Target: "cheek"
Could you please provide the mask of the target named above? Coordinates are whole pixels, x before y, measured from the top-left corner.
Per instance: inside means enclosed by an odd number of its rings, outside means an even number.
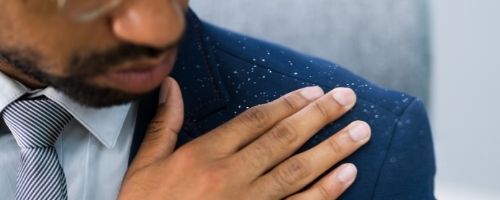
[[[25,36],[24,32],[29,32],[29,29],[20,29],[16,27],[10,26],[9,29],[5,29],[0,32],[0,52],[7,54],[11,59],[15,59],[16,62],[25,63],[23,64],[30,68],[35,68],[42,72],[50,74],[59,76],[64,74],[64,70],[61,64],[53,64],[55,63],[59,63],[56,58],[47,55],[47,51],[43,47],[46,45],[41,42],[36,40],[36,36],[29,37]],[[0,27],[6,27],[1,23],[0,21]],[[9,63],[10,66],[14,63]]]
[[[0,36],[1,49],[17,53],[20,58],[27,57],[36,62],[34,67],[35,67],[44,72],[53,76],[66,77],[70,75],[70,62],[74,56],[82,53],[86,53],[90,51],[98,51],[102,49],[108,49],[113,46],[116,44],[104,45],[111,40],[104,41],[99,44],[92,45],[91,42],[87,42],[87,44],[79,44],[80,41],[86,41],[85,37],[62,37],[62,35],[58,36],[58,33],[53,33],[49,31],[40,31],[39,34],[24,34],[35,31],[29,29],[13,28],[13,30],[19,33],[10,35],[2,34]],[[98,39],[87,39],[90,41],[98,41]],[[77,35],[75,34],[68,33],[68,35]],[[30,26],[22,26],[26,28]]]
[[[0,49],[10,49],[21,52],[30,52],[38,57],[37,62],[38,68],[43,71],[52,75],[59,76],[66,76],[70,59],[75,55],[93,51],[105,50],[115,46],[120,42],[114,36],[107,20],[97,20],[87,23],[77,23],[59,15],[53,7],[47,6],[52,4],[45,2],[56,2],[52,0],[0,0],[0,28]]]

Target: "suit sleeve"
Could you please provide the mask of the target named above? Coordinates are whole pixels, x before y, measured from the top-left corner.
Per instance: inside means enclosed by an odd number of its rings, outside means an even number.
[[[417,99],[409,105],[405,112],[401,116],[395,130],[377,182],[373,197],[376,200],[422,200],[435,199],[434,194],[434,178],[436,170],[434,152],[430,125],[428,119],[423,103]]]

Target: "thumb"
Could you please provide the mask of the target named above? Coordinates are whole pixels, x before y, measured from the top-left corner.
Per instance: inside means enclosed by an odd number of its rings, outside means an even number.
[[[161,87],[159,105],[157,113],[155,117],[150,124],[140,148],[129,170],[132,171],[145,167],[170,155],[175,147],[178,133],[182,127],[184,116],[184,107],[181,93],[178,83],[172,78],[168,77],[164,81]]]

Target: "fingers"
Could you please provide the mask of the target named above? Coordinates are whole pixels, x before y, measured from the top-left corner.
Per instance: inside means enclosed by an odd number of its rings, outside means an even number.
[[[351,89],[343,88],[338,88],[333,90],[316,101],[310,104],[300,111],[293,115],[283,120],[261,137],[251,144],[246,147],[237,154],[242,160],[242,165],[253,167],[251,176],[257,177],[291,155],[294,152],[308,140],[318,131],[327,124],[338,118],[352,108],[356,100],[356,96]]]
[[[163,82],[160,94],[160,103],[157,114],[151,123],[138,152],[129,170],[132,171],[139,169],[152,163],[172,153],[177,140],[177,134],[182,127],[184,115],[183,101],[179,86],[175,80],[169,77]]]
[[[363,145],[368,142],[371,134],[368,123],[357,121],[350,124],[349,126],[312,149],[297,155],[285,161],[255,182],[257,188],[267,188],[272,193],[278,191],[271,195],[278,198],[283,198],[281,195],[291,194],[301,189],[319,176],[331,167],[355,151]]]
[[[311,102],[324,95],[323,91],[320,87],[314,86],[316,87],[308,87],[290,93],[272,102],[254,107],[246,111],[227,123],[200,138],[201,139],[195,142],[202,142],[210,144],[209,150],[211,151],[216,150],[223,154],[231,154],[261,135],[279,121],[287,117],[303,108]]]
[[[306,191],[296,194],[287,198],[287,200],[333,200],[339,198],[342,193],[353,183],[357,174],[357,168],[352,164],[343,164],[332,172],[324,177]]]

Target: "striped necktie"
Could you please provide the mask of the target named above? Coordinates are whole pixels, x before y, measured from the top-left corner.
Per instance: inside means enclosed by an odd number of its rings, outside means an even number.
[[[54,146],[58,137],[65,126],[72,118],[70,114],[54,102],[44,97],[35,99],[22,99],[15,102],[10,105],[4,110],[2,115],[5,123],[12,133],[17,143],[21,149],[21,159],[17,174],[16,189],[16,200],[63,200],[67,198],[66,180]]]

